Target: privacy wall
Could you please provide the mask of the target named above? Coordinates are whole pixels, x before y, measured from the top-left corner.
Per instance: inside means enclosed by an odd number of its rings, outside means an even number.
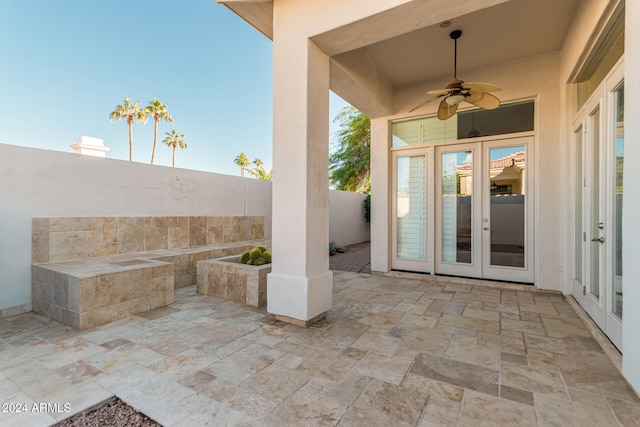
[[[31,310],[31,222],[33,217],[80,216],[232,216],[242,215],[265,216],[265,238],[271,239],[272,204],[271,199],[271,182],[239,177],[110,159],[0,144],[0,318]],[[331,212],[330,239],[345,245],[369,240],[368,224],[364,221],[362,213],[363,195],[330,191]]]

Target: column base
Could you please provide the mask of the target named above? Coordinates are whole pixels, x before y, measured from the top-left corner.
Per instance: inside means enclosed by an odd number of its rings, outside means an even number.
[[[325,273],[311,278],[295,276],[272,272],[267,278],[267,311],[276,315],[276,319],[304,327],[308,326],[324,318],[332,305],[333,275],[330,270]]]
[[[286,316],[282,315],[275,315],[276,320],[296,325],[305,328],[314,324],[326,318],[326,312],[320,314],[312,319],[305,321]]]

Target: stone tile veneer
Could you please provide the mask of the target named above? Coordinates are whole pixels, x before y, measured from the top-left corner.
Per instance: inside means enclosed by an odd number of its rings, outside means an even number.
[[[32,263],[37,264],[58,262],[153,250],[183,248],[205,245],[264,239],[264,216],[168,216],[166,217],[80,217],[36,218],[32,219]]]
[[[34,218],[32,237],[32,311],[79,329],[86,329],[173,303],[174,288],[195,285],[198,261],[238,254],[252,247],[264,237],[264,217],[188,217],[89,217],[67,218]]]
[[[173,303],[174,291],[174,264],[166,262],[142,259],[129,261],[96,263],[73,263],[42,265],[32,265],[32,299],[33,311],[60,322],[82,330],[100,325],[135,314]],[[99,269],[100,275],[94,274]]]
[[[267,299],[267,276],[271,271],[271,264],[259,266],[247,265],[239,263],[240,256],[235,255],[223,258],[199,261],[197,265],[197,285],[198,293],[230,300],[255,307],[260,307],[266,305]]]

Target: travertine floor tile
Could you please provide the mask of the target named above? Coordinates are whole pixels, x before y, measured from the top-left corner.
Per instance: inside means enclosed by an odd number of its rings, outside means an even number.
[[[615,415],[622,425],[627,426],[640,426],[640,404],[637,402],[631,402],[613,398],[608,398],[608,402]]]
[[[532,392],[549,394],[562,399],[568,399],[563,380],[559,372],[551,372],[547,370],[506,362],[501,363],[501,371],[500,376],[502,384],[507,386]]]
[[[282,355],[280,351],[256,344],[252,344],[235,353],[210,365],[206,370],[217,378],[235,384],[239,384],[254,374],[272,363]]]
[[[441,300],[435,300],[427,309],[428,311],[446,314],[455,315],[461,315],[465,307],[464,302],[457,302]]]
[[[389,357],[374,353],[369,353],[360,360],[352,371],[355,370],[361,375],[367,376],[373,378],[393,384],[400,384],[411,367],[415,358],[415,354],[399,351],[393,356]]]
[[[356,361],[346,356],[332,352],[318,351],[305,359],[298,369],[304,372],[307,372],[315,376],[322,376],[332,380],[337,381],[355,365]]]
[[[293,426],[297,425],[310,427],[319,426],[336,425],[347,410],[347,406],[329,398],[317,395],[306,390],[299,390],[275,409],[265,420],[266,424],[270,426]]]
[[[400,348],[442,356],[446,353],[448,347],[452,337],[452,334],[444,331],[435,330],[428,328],[415,327],[400,344]]]
[[[280,403],[290,396],[304,385],[312,376],[310,373],[280,365],[274,363],[251,377],[243,384],[243,386],[269,399],[274,402]]]
[[[219,359],[211,354],[206,354],[194,349],[188,349],[174,356],[165,359],[149,366],[151,370],[175,381],[178,381],[189,375],[195,370],[199,370],[207,367]]]
[[[419,354],[410,372],[414,374],[444,382],[497,396],[498,394],[498,370],[491,369],[426,354]]]
[[[246,416],[252,418],[261,419],[269,415],[278,404],[275,402],[264,397],[258,394],[247,390],[239,389],[225,404],[230,408],[242,413]]]
[[[334,388],[334,389],[327,393],[327,396],[347,406],[351,406],[356,399],[361,395],[363,391],[372,379],[370,376],[361,375],[356,369],[351,369]]]
[[[189,417],[193,414],[194,410],[199,410],[200,408],[192,406],[191,402],[196,395],[194,391],[184,387],[180,387],[154,402],[143,405],[138,408],[145,413],[152,413],[154,420],[160,423],[164,426],[169,426]]]
[[[500,350],[494,347],[486,346],[480,346],[476,344],[476,337],[458,336],[453,336],[444,357],[470,364],[492,369],[498,371],[500,356]]]
[[[0,319],[0,396],[15,402],[52,402],[59,399],[71,401],[76,412],[115,394],[169,427],[211,425],[261,426],[304,425],[466,426],[491,425],[563,425],[638,425],[640,401],[560,294],[449,282],[445,283],[338,272],[334,276],[334,304],[324,320],[306,329],[280,322],[264,308],[259,309],[196,294],[195,288],[179,288],[170,307],[84,331],[74,331],[33,313]],[[0,425],[47,426],[69,414],[0,414]]]
[[[383,335],[370,330],[366,332],[350,346],[356,348],[363,350],[377,353],[388,356],[392,356],[396,352],[401,341],[400,339],[392,336]]]
[[[593,426],[613,426],[618,425],[611,410],[597,407],[592,407],[569,401],[555,398],[551,396],[542,394],[535,394],[534,398],[536,411],[538,415],[538,425],[543,427],[550,426],[576,427]]]
[[[191,414],[186,414],[186,417],[166,427],[184,427],[205,426],[240,425],[236,423],[246,420],[247,416],[224,405],[211,400],[204,396],[196,395],[189,402],[189,406]]]
[[[14,427],[37,426],[49,426],[54,424],[58,421],[53,416],[45,412],[28,412],[26,413],[18,413],[12,414],[7,418],[2,420],[3,427]]]
[[[408,373],[405,377],[401,385],[418,391],[426,396],[435,396],[443,399],[447,399],[456,402],[460,402],[463,396],[464,388],[445,382],[440,381],[411,373]]]
[[[428,399],[416,391],[373,379],[342,420],[341,425],[375,425],[412,426],[417,424]]]
[[[138,408],[147,407],[166,396],[185,387],[158,374],[155,374],[135,384],[133,384],[124,390],[120,391],[117,396],[130,405]]]
[[[556,359],[566,383],[568,387],[598,393],[608,397],[613,397],[636,402],[640,401],[633,391],[607,357],[604,353],[590,352],[584,356],[579,358],[569,355],[555,355]]]
[[[466,390],[462,405],[460,420],[464,425],[475,426],[484,426],[489,427],[515,425],[522,426],[536,426],[536,415],[533,407],[528,405],[469,390]]]

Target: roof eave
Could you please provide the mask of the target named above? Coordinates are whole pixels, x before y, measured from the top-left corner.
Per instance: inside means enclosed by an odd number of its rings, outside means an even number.
[[[225,6],[271,40],[273,40],[273,0],[213,0],[217,3]]]

